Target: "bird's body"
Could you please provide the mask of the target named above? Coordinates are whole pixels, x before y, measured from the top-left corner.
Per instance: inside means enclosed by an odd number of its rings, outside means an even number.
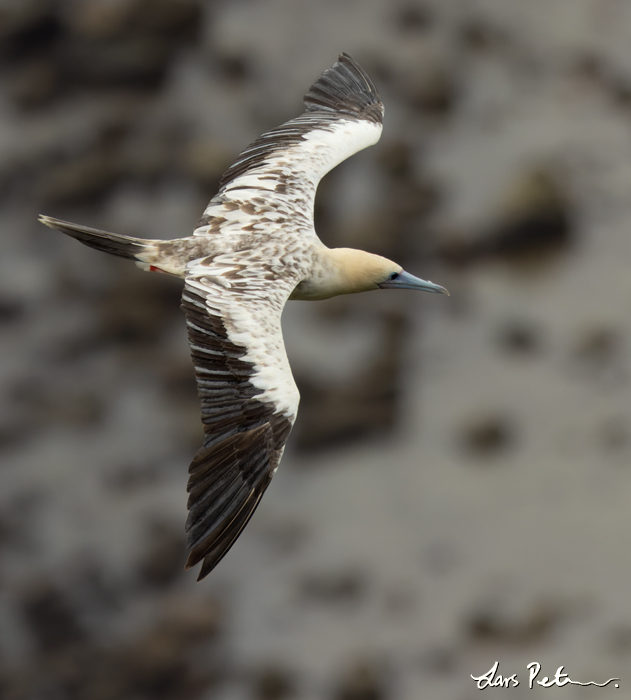
[[[400,266],[377,255],[351,249],[329,249],[318,239],[312,221],[317,182],[342,160],[379,140],[384,108],[369,77],[345,54],[315,82],[305,97],[306,111],[300,116],[268,132],[251,144],[222,178],[219,192],[210,202],[192,236],[167,241],[136,239],[43,217],[40,221],[98,249],[134,260],[142,269],[168,273],[186,280],[182,298],[202,409],[205,438],[189,469],[188,568],[203,560],[200,579],[209,573],[230,548],[253,513],[278,466],[298,408],[299,396],[285,352],[280,325],[281,312],[288,299],[313,300],[385,287],[400,287],[442,292],[447,290],[404,273]]]

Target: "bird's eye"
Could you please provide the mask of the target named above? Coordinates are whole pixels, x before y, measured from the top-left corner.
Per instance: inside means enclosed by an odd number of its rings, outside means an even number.
[[[395,280],[399,277],[399,273],[397,272],[395,272],[391,274],[388,279],[391,280]]]

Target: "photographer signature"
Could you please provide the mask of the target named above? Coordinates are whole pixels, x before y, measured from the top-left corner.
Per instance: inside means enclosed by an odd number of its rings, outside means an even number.
[[[528,686],[531,690],[535,684],[545,688],[554,687],[562,687],[569,684],[575,685],[604,687],[614,682],[614,688],[619,688],[619,678],[612,678],[601,684],[593,681],[583,682],[572,680],[564,670],[564,666],[558,667],[555,674],[552,678],[545,676],[539,679],[539,675],[541,671],[541,665],[537,662],[531,662],[526,667],[528,671]],[[507,688],[520,686],[520,682],[516,673],[507,676],[499,673],[499,661],[496,661],[487,672],[479,676],[470,676],[476,683],[478,689],[483,689],[491,687],[503,687]]]

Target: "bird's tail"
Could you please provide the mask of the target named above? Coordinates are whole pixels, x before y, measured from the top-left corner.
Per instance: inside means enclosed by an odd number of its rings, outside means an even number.
[[[146,251],[147,245],[150,241],[123,235],[116,234],[56,219],[40,214],[39,221],[50,228],[58,230],[76,239],[90,247],[125,258],[138,261],[143,259],[142,253]]]

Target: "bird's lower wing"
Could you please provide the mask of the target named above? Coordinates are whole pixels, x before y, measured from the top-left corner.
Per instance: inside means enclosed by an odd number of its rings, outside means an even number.
[[[202,409],[205,440],[189,467],[188,534],[188,552],[187,569],[204,560],[198,580],[204,578],[218,563],[234,543],[253,514],[277,467],[295,418],[299,398],[286,357],[280,326],[280,314],[293,286],[289,281],[267,282],[268,288],[260,289],[253,280],[221,279],[196,269],[187,278],[182,298]]]

